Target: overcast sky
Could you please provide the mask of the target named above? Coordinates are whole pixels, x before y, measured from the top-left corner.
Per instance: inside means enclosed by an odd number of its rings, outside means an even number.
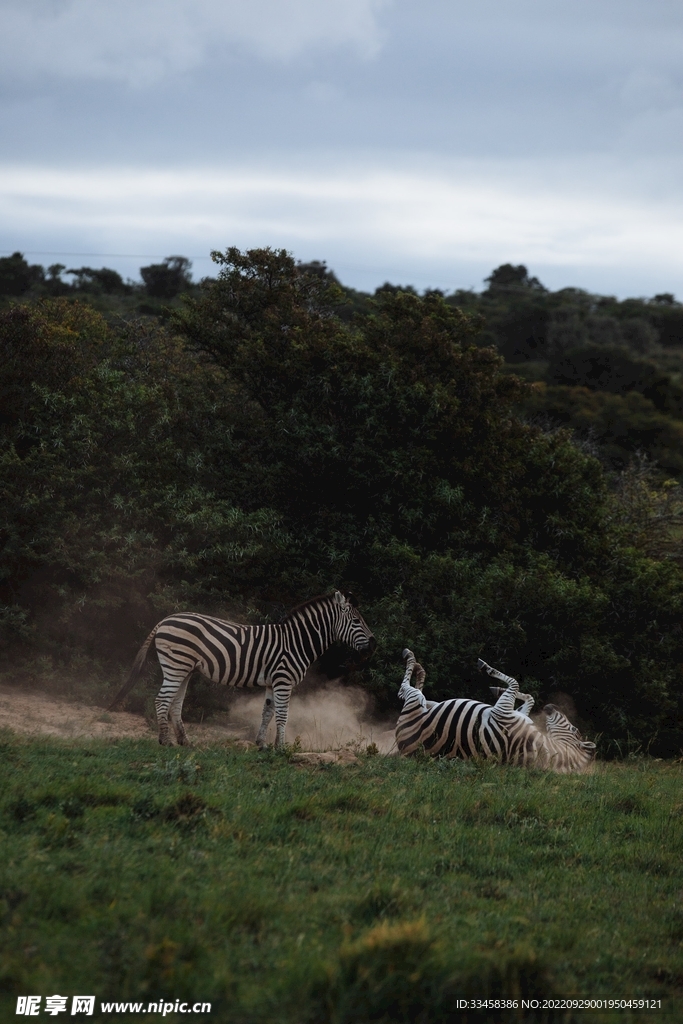
[[[178,253],[192,257],[196,278],[212,272],[208,251],[230,245],[288,247],[300,260],[325,259],[345,283],[370,290],[385,280],[422,286],[482,288],[482,279],[502,262],[523,263],[551,289],[571,285],[622,296],[671,291],[683,298],[683,2],[676,0],[317,0],[0,0],[0,248],[3,254],[19,249],[33,262],[114,267],[132,277],[151,259]]]

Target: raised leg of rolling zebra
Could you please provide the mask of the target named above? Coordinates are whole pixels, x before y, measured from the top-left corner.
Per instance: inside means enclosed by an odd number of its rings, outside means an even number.
[[[515,692],[517,692],[519,685],[516,680],[508,676],[489,665],[481,659],[478,659],[477,667],[480,671],[484,671],[492,677],[497,679],[506,684],[506,686],[515,688]]]
[[[256,742],[259,748],[262,749],[266,746],[266,736],[269,725],[275,712],[272,686],[266,687],[266,695],[263,709],[261,725],[258,732]]]
[[[535,703],[533,696],[527,694],[517,693],[517,699],[523,702],[517,710],[524,715],[528,717]]]
[[[402,651],[402,658],[405,663],[405,671],[403,680],[401,685],[407,687],[412,685],[412,676],[416,666],[416,659],[414,653],[407,648]]]
[[[190,676],[188,675],[179,687],[175,695],[172,699],[169,712],[171,723],[175,732],[177,743],[180,745],[189,745],[189,741],[187,737],[181,715],[184,700]]]
[[[280,684],[274,690],[274,697],[276,724],[276,734],[275,747],[280,748],[284,746],[285,742],[285,736],[289,705],[292,688],[291,684],[284,685]]]
[[[485,671],[491,676],[507,684],[507,688],[503,689],[496,701],[493,707],[493,715],[497,713],[503,717],[511,714],[515,709],[515,703],[518,698],[519,686],[517,680],[504,674],[489,665],[479,658],[478,663],[478,668]]]

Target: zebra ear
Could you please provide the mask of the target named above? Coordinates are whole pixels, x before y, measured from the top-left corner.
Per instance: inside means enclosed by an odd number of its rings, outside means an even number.
[[[337,604],[338,604],[342,607],[346,607],[348,603],[347,599],[341,591],[337,590],[334,595],[335,600]]]

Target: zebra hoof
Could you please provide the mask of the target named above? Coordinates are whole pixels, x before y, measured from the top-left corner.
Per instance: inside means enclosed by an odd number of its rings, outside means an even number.
[[[413,656],[411,651],[408,648],[404,648],[401,656],[404,661],[408,660],[411,656]]]

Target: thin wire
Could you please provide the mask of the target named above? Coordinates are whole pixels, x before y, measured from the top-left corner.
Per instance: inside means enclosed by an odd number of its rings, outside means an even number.
[[[36,251],[22,250],[22,255],[37,255],[83,257],[118,258],[166,258],[163,254],[118,254],[54,251]],[[211,255],[185,257],[192,260],[203,259],[211,259]],[[12,254],[18,249],[13,250],[7,249],[0,252]]]

